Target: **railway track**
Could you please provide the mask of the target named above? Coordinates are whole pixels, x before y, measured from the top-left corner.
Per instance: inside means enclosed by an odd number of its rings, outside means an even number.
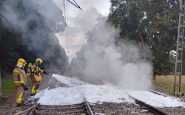
[[[39,106],[35,109],[34,114],[35,115],[79,115],[83,114],[88,115],[94,115],[94,113],[91,108],[90,104],[87,102],[85,98],[84,97],[84,102],[79,104],[69,105],[53,106],[47,106],[45,105]]]
[[[28,104],[24,106],[18,107],[14,107],[10,109],[6,110],[2,110],[0,111],[0,115],[31,115],[34,110],[38,105],[37,103],[31,103],[33,104]]]
[[[162,111],[144,102],[135,98],[132,96],[128,94],[129,96],[130,97],[135,100],[135,102],[141,106],[141,108],[143,108],[147,110],[155,115],[167,115],[169,114],[165,113]]]
[[[130,96],[130,97],[134,99],[138,105],[131,104],[131,106],[129,103],[115,104],[114,103],[101,106],[97,105],[94,105],[90,106],[88,102],[85,100],[83,103],[71,105],[49,106],[44,105],[40,106],[38,106],[34,113],[34,115],[70,115],[95,115],[95,113],[102,113],[114,115],[122,115],[123,113],[126,115],[126,114],[130,115],[130,114],[134,115],[143,113],[145,115],[152,115],[150,114],[159,115],[167,115],[167,114],[156,108],[141,101]],[[120,106],[117,106],[118,105]]]
[[[130,112],[132,111],[129,109],[132,109],[136,107],[134,105],[130,106],[131,105],[124,106],[127,104],[122,104],[118,106],[116,105],[118,104],[109,104],[106,106],[105,104],[103,107],[97,106],[99,105],[94,105],[91,107],[89,103],[86,101],[83,102],[83,103],[71,105],[67,105],[53,106],[33,104],[27,105],[24,107],[16,107],[5,111],[5,110],[0,112],[0,115],[85,115],[95,115],[94,112],[99,113],[104,113],[116,115],[121,115],[122,113],[126,114],[124,115],[132,113],[132,115],[137,114],[141,112],[141,108],[140,110],[138,106],[135,111],[135,113]],[[143,110],[147,110],[151,113],[152,113],[156,115],[168,115],[161,111],[141,101],[134,98],[133,98],[136,102]],[[111,107],[108,107],[109,106]]]
[[[83,107],[83,106],[82,102],[81,104],[78,104],[66,106],[49,106],[41,105],[43,106],[38,106],[34,113],[36,115],[44,115],[49,114],[47,115],[52,115],[57,114],[55,115],[62,114],[74,114],[78,113],[81,114],[79,113],[83,114],[85,110]]]
[[[58,105],[54,106],[46,105],[39,105],[35,102],[34,104],[29,104],[24,107],[17,107],[7,110],[2,110],[0,111],[0,115],[62,115],[60,114],[65,115],[95,115],[95,113],[102,113],[114,115],[121,115],[124,113],[125,115],[129,114],[128,115],[132,114],[133,115],[152,115],[150,114],[159,115],[169,115],[167,114],[171,113],[171,108],[156,108],[134,97],[128,94],[130,98],[134,99],[136,103],[137,104],[131,103],[108,103],[96,104],[90,105],[88,101],[84,98],[84,100],[83,102],[79,104],[69,105]],[[173,109],[173,112],[178,114],[176,115],[183,115],[180,113],[183,113],[185,110],[182,109],[183,112],[176,112],[181,110],[181,109],[177,108],[177,110]],[[151,91],[151,92],[159,95],[166,96],[165,94],[162,94],[158,92],[155,92]]]
[[[87,102],[85,98],[84,97],[84,102],[79,104],[72,105],[56,106],[50,106],[38,105],[36,102],[32,104],[28,104],[24,106],[20,107],[16,107],[6,110],[2,110],[0,111],[0,115],[62,115],[60,114],[69,115],[76,115],[83,114],[90,115],[94,115],[94,114],[89,103]]]

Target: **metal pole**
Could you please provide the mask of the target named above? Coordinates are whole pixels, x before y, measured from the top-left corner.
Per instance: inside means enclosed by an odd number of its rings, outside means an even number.
[[[175,96],[176,88],[176,76],[177,78],[176,74],[174,77],[174,82],[173,89],[173,93]]]
[[[2,95],[2,87],[1,76],[2,78],[1,73],[1,67],[0,69],[0,98]]]
[[[180,74],[179,79],[179,94],[181,91],[181,78],[182,76]]]
[[[173,92],[175,95],[176,91],[176,86],[177,88],[176,84],[177,86],[176,82],[177,78],[175,77],[179,76],[179,80],[178,78],[179,82],[178,81],[179,85],[178,83],[179,86],[179,93],[181,89],[180,85],[181,85],[182,66],[183,56],[183,52],[184,46],[183,48],[184,42],[184,38],[185,22],[185,11],[184,13],[185,9],[185,0],[180,0],[180,8],[179,17],[178,32],[177,41],[176,54],[175,69],[175,76],[174,81]]]

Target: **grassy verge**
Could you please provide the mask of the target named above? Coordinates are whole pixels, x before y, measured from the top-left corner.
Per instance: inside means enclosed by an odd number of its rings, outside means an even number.
[[[2,87],[4,97],[5,96],[9,96],[7,97],[12,96],[14,95],[16,91],[15,90],[15,86],[14,85],[12,76],[10,75],[11,76],[7,76],[2,79]]]
[[[155,89],[159,91],[165,92],[171,94],[172,94],[173,91],[174,77],[173,75],[169,75],[165,76],[156,76],[156,79],[153,83]],[[182,83],[181,92],[185,93],[185,76],[182,76]],[[178,91],[178,87],[177,86],[176,91]],[[178,78],[177,76],[177,80],[178,82]]]
[[[0,100],[0,105],[4,104],[2,103],[5,102],[5,100],[7,100],[9,98],[13,98],[14,97],[16,93],[15,88],[12,77],[11,75],[8,75],[2,78],[2,88],[3,96]]]

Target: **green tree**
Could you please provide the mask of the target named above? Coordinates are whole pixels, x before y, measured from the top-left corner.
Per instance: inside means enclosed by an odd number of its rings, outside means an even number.
[[[171,61],[169,52],[175,49],[175,45],[174,44],[176,43],[174,37],[177,33],[178,14],[175,9],[171,6],[170,6],[168,2],[164,0],[111,0],[111,12],[109,16],[109,22],[110,22],[121,30],[120,34],[121,36],[120,40],[123,39],[135,40],[139,43],[141,43],[143,47],[146,47],[150,49],[153,53],[153,59],[154,73],[157,74],[168,74],[174,69],[172,61]]]

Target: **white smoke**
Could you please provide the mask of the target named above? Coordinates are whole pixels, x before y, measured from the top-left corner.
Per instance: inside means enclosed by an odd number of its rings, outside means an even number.
[[[84,33],[91,29],[96,23],[97,21],[97,17],[101,15],[98,11],[98,10],[92,7],[88,8],[90,9],[85,10],[82,12],[80,12],[75,15],[72,16],[74,17],[68,17],[67,24],[67,26],[64,32],[62,33],[57,34],[59,39],[61,40],[61,43],[64,47],[67,52],[67,54],[69,58],[69,62],[71,62],[72,58],[75,57],[75,53],[79,51],[81,49],[82,45],[86,43],[85,35]]]
[[[20,32],[21,36],[20,41],[23,43],[24,47],[38,55],[35,56],[43,58],[48,61],[48,65],[57,65],[59,70],[63,71],[68,62],[64,49],[60,46],[59,41],[55,35],[56,32],[61,32],[65,30],[66,24],[64,18],[63,13],[52,0],[6,0],[2,2],[2,6],[1,11],[4,16],[12,23],[14,31],[16,30],[16,31]],[[28,58],[30,57],[25,57]]]
[[[89,82],[97,84],[110,84],[119,86],[126,89],[148,89],[151,87],[152,69],[152,64],[147,59],[147,53],[135,44],[128,41],[126,41],[115,44],[115,40],[119,37],[119,31],[106,22],[106,18],[98,18],[99,22],[96,24],[92,30],[88,32],[86,37],[87,39],[87,44],[83,46],[81,50],[77,53],[77,57],[72,61],[71,66],[73,72],[76,73],[78,77]]]
[[[70,17],[68,25],[68,28],[67,28],[70,34],[70,36],[83,36],[85,32],[86,32],[92,28],[96,23],[96,18],[101,15],[96,8],[91,7],[85,11],[81,13],[78,13],[76,16]]]
[[[26,37],[23,39],[27,39],[28,37],[32,37],[30,44],[35,45],[39,46],[39,43],[36,42],[37,38],[40,39],[44,40],[45,39],[36,34],[39,33],[43,33],[48,34],[49,32],[45,32],[45,30],[49,30],[50,32],[51,34],[53,31],[53,34],[58,31],[63,32],[66,26],[66,24],[63,16],[63,12],[58,8],[57,8],[56,4],[51,1],[53,0],[38,0],[40,1],[34,0],[7,0],[3,2],[2,8],[2,12],[13,25],[13,28],[22,32]],[[31,26],[39,22],[45,25],[44,27],[40,27],[39,23],[38,26],[37,24],[39,30],[36,30],[35,33],[31,33],[31,35],[29,35]]]

